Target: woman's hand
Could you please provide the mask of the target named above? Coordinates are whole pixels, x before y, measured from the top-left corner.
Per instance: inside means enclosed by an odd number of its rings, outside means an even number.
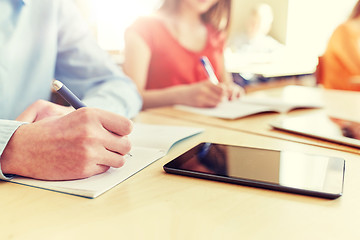
[[[222,83],[223,86],[226,92],[227,99],[230,101],[235,100],[245,95],[245,91],[244,88],[243,88],[237,84],[233,82],[228,82],[226,83]]]
[[[195,107],[215,107],[223,100],[226,95],[226,90],[222,84],[215,85],[209,81],[204,81],[192,84],[177,86],[176,97],[177,98],[176,103],[179,104],[187,105]]]

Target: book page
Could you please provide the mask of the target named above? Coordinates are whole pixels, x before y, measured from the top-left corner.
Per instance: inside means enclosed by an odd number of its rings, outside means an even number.
[[[65,181],[45,181],[21,177],[15,177],[10,181],[12,182],[40,188],[71,194],[91,198],[95,198],[133,175],[155,161],[166,155],[171,146],[176,142],[204,131],[200,128],[194,128],[179,126],[167,126],[161,125],[139,124],[135,123],[133,132],[131,133],[129,137],[132,142],[133,146],[131,150],[131,156],[127,155],[125,164],[120,168],[110,168],[107,172],[84,179]]]
[[[135,123],[135,126],[132,132],[129,136],[130,141],[132,142],[133,146],[139,146],[159,149],[167,153],[170,148],[174,144],[178,141],[203,131],[203,129],[197,128],[193,128],[185,126],[156,125],[137,123]]]
[[[110,189],[142,169],[165,155],[165,152],[157,149],[150,148],[134,147],[132,150],[132,156],[127,156],[124,166],[120,168],[110,168],[107,172],[84,179],[65,181],[45,181],[21,177],[17,177],[12,180],[14,182],[36,187],[48,189],[61,192],[93,198]]]
[[[285,113],[291,110],[298,108],[318,108],[323,106],[319,103],[297,102],[293,102],[285,101],[280,98],[258,97],[251,97],[245,96],[237,100],[231,101],[225,101],[221,103],[215,108],[201,108],[193,107],[182,105],[175,105],[175,108],[182,110],[204,115],[221,118],[228,119],[235,119],[244,117],[259,113],[270,112],[274,112]]]
[[[227,101],[220,103],[217,107],[213,108],[201,108],[193,107],[182,105],[175,105],[175,108],[182,110],[191,112],[204,115],[215,117],[227,119],[235,119],[251,115],[262,112],[272,111],[271,107],[251,104],[243,102],[239,100],[233,101]]]
[[[247,102],[245,103],[260,105],[264,106],[268,106],[273,110],[280,113],[285,113],[289,111],[293,110],[297,108],[319,108],[323,107],[323,104],[317,101],[311,102],[307,101],[307,99],[295,99],[281,98],[261,97],[262,98],[256,97],[248,97],[246,96],[241,99],[242,102]]]

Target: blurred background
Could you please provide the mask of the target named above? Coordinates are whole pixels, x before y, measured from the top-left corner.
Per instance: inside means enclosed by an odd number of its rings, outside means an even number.
[[[290,72],[302,72],[306,75],[315,72],[317,63],[318,57],[322,55],[326,47],[328,39],[336,27],[342,22],[346,20],[357,0],[251,0],[250,0],[232,0],[232,19],[230,31],[230,42],[245,31],[248,17],[251,11],[254,6],[259,3],[266,3],[272,8],[273,14],[273,19],[269,35],[270,36],[285,46],[287,54],[276,66],[272,65],[270,74],[269,66],[259,65],[255,67],[247,65],[240,64],[239,54],[229,51],[226,57],[227,68],[231,72],[259,72],[267,74],[270,76],[276,71],[286,69]],[[120,65],[123,60],[122,53],[124,46],[123,34],[126,28],[134,19],[141,15],[149,14],[159,6],[161,0],[75,0],[84,16],[93,30],[97,40],[100,46],[111,54]]]
[[[258,3],[263,2],[268,4],[272,7],[274,14],[274,19],[270,35],[281,42],[290,47],[299,47],[307,51],[318,55],[322,53],[329,37],[336,26],[347,18],[356,0],[269,0],[233,0],[232,4],[233,8],[231,29],[233,35],[244,30],[246,18],[251,8]],[[137,16],[150,13],[159,6],[159,0],[74,0],[79,6],[83,14],[97,34],[97,38],[100,44],[104,49],[111,50],[121,50],[123,47],[123,40],[122,35],[125,29]]]

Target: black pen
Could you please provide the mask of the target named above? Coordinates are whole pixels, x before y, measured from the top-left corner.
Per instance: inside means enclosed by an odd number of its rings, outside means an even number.
[[[76,109],[78,109],[86,106],[75,94],[71,92],[71,90],[66,87],[63,83],[57,80],[54,80],[53,83],[53,87],[61,96],[64,100],[65,100],[72,106]],[[132,154],[131,153],[127,153],[127,155],[132,156]]]

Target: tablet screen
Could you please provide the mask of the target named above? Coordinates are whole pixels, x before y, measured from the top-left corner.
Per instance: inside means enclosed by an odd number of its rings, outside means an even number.
[[[228,145],[212,143],[201,143],[180,156],[171,161],[163,167],[166,172],[234,183],[283,191],[328,198],[335,198],[341,196],[343,187],[343,182],[345,163],[343,159],[325,156],[307,154],[296,152],[271,150]]]

